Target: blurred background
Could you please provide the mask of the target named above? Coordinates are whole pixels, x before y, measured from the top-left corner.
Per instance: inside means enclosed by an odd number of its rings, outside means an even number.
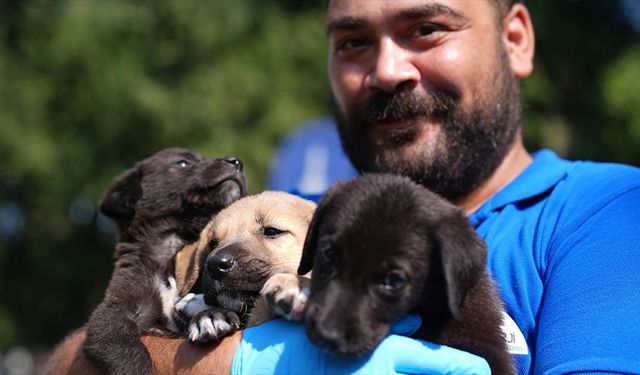
[[[244,161],[252,193],[265,189],[277,145],[302,123],[332,114],[326,77],[326,47],[323,0],[172,0],[168,1],[80,0],[71,1],[1,0],[0,5],[0,374],[32,374],[49,349],[72,329],[81,326],[102,297],[112,269],[113,227],[96,212],[96,204],[114,176],[161,148],[175,145],[191,148],[209,157],[235,155]],[[523,83],[526,122],[525,137],[530,150],[548,147],[568,158],[604,160],[640,165],[640,0],[537,0],[527,2],[532,14],[537,41],[535,74]]]

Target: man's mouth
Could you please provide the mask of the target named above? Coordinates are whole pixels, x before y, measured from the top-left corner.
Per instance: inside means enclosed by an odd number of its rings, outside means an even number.
[[[368,133],[369,139],[375,144],[403,144],[411,142],[427,132],[431,132],[439,127],[439,124],[430,119],[422,117],[409,117],[399,120],[378,122],[374,124],[369,128]]]
[[[421,122],[425,120],[424,118],[415,116],[413,117],[407,117],[396,119],[387,119],[373,123],[371,127],[373,129],[401,129],[408,128],[420,125]]]

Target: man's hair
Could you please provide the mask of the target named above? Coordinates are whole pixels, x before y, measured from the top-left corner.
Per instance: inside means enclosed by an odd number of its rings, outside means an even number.
[[[504,18],[516,3],[523,3],[525,0],[491,0],[496,10],[495,13],[495,22],[499,28],[502,23]]]
[[[522,0],[492,0],[496,6],[498,10],[498,13],[499,17],[504,17],[514,4],[525,2]]]
[[[499,17],[503,17],[511,8],[514,4],[518,3],[522,3],[525,1],[523,0],[492,0],[498,9],[498,13]],[[331,0],[325,0],[325,8],[327,7],[330,1]]]

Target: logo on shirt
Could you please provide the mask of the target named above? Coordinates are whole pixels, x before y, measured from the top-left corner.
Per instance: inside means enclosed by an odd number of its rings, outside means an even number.
[[[528,355],[529,353],[528,347],[524,336],[515,322],[507,313],[503,311],[503,321],[502,328],[504,337],[507,342],[507,346],[509,353],[513,354],[522,355]]]

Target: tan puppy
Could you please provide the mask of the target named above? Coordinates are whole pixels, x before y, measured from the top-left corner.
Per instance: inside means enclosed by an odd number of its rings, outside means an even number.
[[[275,314],[294,320],[304,309],[306,293],[300,291],[300,287],[307,285],[307,281],[291,280],[298,267],[307,230],[315,209],[314,203],[287,193],[267,191],[257,195],[242,198],[220,212],[204,229],[197,244],[191,249],[186,249],[178,260],[176,273],[180,289],[183,294],[200,281],[203,294],[188,294],[176,304],[176,312],[184,321],[188,320],[188,335],[190,340],[200,342],[214,340],[238,329],[243,325],[255,325],[273,318]]]

